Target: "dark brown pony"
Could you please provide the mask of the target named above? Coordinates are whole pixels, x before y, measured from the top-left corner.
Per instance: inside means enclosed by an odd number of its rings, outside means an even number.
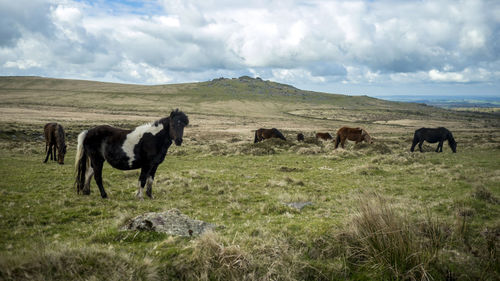
[[[255,132],[255,136],[254,143],[260,142],[261,141],[265,139],[274,138],[278,138],[283,140],[286,141],[286,139],[280,131],[275,128],[269,129],[259,128],[261,129],[256,130]]]
[[[425,140],[430,143],[434,143],[438,142],[438,145],[435,151],[438,152],[442,152],[443,142],[447,140],[450,147],[454,153],[456,153],[457,143],[454,138],[451,132],[447,129],[443,127],[437,128],[421,128],[415,131],[414,137],[410,151],[413,152],[416,145],[418,144],[420,152],[422,152],[422,145]]]
[[[298,142],[303,141],[304,141],[304,137],[303,133],[298,133],[297,136],[297,141],[300,141]]]
[[[320,133],[316,133],[316,137],[317,139],[328,140],[333,140],[333,138],[331,134],[327,133],[322,133],[318,132]]]
[[[60,164],[64,164],[64,158],[66,153],[65,134],[63,127],[57,123],[47,123],[44,127],[44,134],[46,145],[46,159],[42,162],[47,163],[50,154],[50,159],[56,161]],[[57,149],[57,155],[55,154]]]
[[[364,129],[359,128],[341,127],[337,132],[337,134],[335,142],[335,149],[338,148],[339,142],[341,145],[343,149],[346,139],[349,140],[354,141],[357,143],[356,144],[360,142],[365,141],[368,143],[373,143],[373,142],[370,136]]]

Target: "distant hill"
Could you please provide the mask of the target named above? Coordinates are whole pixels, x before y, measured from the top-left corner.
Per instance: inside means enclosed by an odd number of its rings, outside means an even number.
[[[210,115],[261,118],[312,118],[317,120],[362,123],[386,122],[391,120],[431,118],[437,120],[455,120],[482,116],[454,112],[422,104],[390,101],[364,96],[351,96],[302,90],[293,86],[246,76],[236,78],[219,78],[204,82],[157,85],[143,85],[112,83],[82,80],[60,79],[37,77],[0,77],[0,105],[6,106],[13,105],[17,107],[35,107],[54,106],[89,112],[100,111],[123,114],[133,112],[143,115],[161,115],[174,108],[180,108],[189,113]]]

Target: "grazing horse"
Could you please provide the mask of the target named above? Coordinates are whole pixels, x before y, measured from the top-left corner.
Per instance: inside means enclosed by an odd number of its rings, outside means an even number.
[[[298,133],[297,136],[297,141],[300,141],[298,142],[303,141],[304,141],[304,137],[303,133]]]
[[[333,140],[333,138],[331,134],[327,133],[322,133],[318,132],[320,133],[316,133],[316,137],[317,139],[328,140]]]
[[[163,161],[173,140],[178,147],[182,144],[182,140],[184,128],[189,122],[188,118],[183,112],[176,110],[171,112],[169,116],[148,124],[137,127],[133,130],[126,130],[103,125],[81,132],[78,137],[78,144],[75,162],[76,176],[75,183],[78,195],[81,190],[84,195],[90,194],[90,182],[93,175],[99,188],[102,198],[108,198],[102,183],[102,170],[105,160],[115,169],[125,170],[141,169],[138,185],[137,197],[143,200],[143,190],[147,184],[146,195],[152,199],[152,185],[157,168]]]
[[[415,131],[413,140],[412,145],[410,151],[413,152],[416,145],[418,144],[420,152],[422,152],[422,145],[425,140],[430,143],[434,143],[439,142],[437,147],[435,151],[438,152],[442,152],[443,143],[446,139],[450,147],[455,154],[456,152],[457,143],[455,140],[451,132],[447,129],[443,127],[437,128],[421,128]]]
[[[269,129],[259,128],[261,129],[256,130],[255,132],[255,136],[254,143],[260,142],[261,141],[265,139],[274,138],[279,138],[285,141],[286,141],[286,139],[280,131],[275,128]]]
[[[340,143],[343,149],[346,139],[357,142],[356,143],[356,144],[360,142],[365,141],[370,144],[373,143],[373,142],[370,136],[366,130],[359,128],[341,127],[337,132],[335,143],[335,149],[337,149],[339,144]]]
[[[66,153],[65,134],[63,127],[57,123],[47,123],[44,127],[44,134],[46,145],[46,159],[42,162],[46,163],[48,160],[50,154],[50,160],[58,161],[59,164],[64,164],[64,158]],[[57,158],[56,155],[56,149],[57,151]]]

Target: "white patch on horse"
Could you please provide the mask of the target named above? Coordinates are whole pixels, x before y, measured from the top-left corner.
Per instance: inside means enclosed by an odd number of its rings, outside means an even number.
[[[136,197],[140,199],[141,200],[143,200],[143,191],[144,187],[141,186],[141,182],[139,179],[138,184],[138,190],[136,194]]]
[[[94,172],[93,168],[88,165],[87,170],[85,174],[85,179],[84,188],[82,189],[87,190],[91,189],[90,188],[90,185],[91,179],[94,174]]]
[[[126,139],[123,144],[122,149],[128,157],[128,163],[130,168],[135,159],[134,148],[137,143],[141,140],[142,136],[146,133],[151,133],[153,136],[160,132],[164,128],[163,124],[158,123],[155,127],[154,123],[150,123],[138,127],[133,131],[127,135]]]

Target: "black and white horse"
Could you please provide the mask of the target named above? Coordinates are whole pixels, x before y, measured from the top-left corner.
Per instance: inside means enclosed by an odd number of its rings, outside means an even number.
[[[189,122],[188,117],[182,112],[177,110],[171,112],[170,116],[138,127],[133,130],[126,130],[104,125],[81,132],[78,137],[78,144],[75,162],[76,176],[75,184],[77,188],[77,193],[90,194],[90,182],[93,175],[99,188],[102,198],[108,198],[102,183],[102,170],[105,160],[115,169],[126,170],[141,169],[137,197],[143,199],[143,189],[147,184],[146,195],[152,199],[152,185],[157,168],[163,161],[173,140],[178,147],[182,144],[182,140],[184,128]]]
[[[447,129],[443,127],[438,128],[421,128],[415,131],[412,145],[410,151],[413,152],[416,145],[418,144],[420,152],[422,152],[422,145],[425,140],[430,143],[434,143],[439,142],[435,152],[442,152],[443,143],[446,139],[450,147],[455,154],[457,145],[457,144],[451,132]]]

